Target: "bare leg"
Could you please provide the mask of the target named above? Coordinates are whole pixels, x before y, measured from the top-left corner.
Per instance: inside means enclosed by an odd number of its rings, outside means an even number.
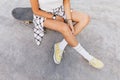
[[[73,27],[75,28],[75,32],[74,35],[72,34],[67,24],[66,23],[54,20],[48,19],[44,22],[44,26],[49,29],[57,31],[61,33],[63,34],[61,35],[63,35],[65,39],[68,43],[70,46],[74,47],[78,45],[78,42],[75,37],[77,34],[81,32],[84,27],[88,24],[89,20],[89,16],[85,14],[75,11],[73,11],[72,14],[72,20],[78,23]]]
[[[75,37],[71,32],[67,24],[63,22],[58,21],[49,19],[48,19],[44,22],[44,26],[49,29],[57,31],[61,33],[63,34],[61,35],[63,35],[65,39],[68,43],[70,46],[74,47],[78,45],[78,42]]]
[[[86,27],[90,20],[90,18],[87,14],[81,13],[77,11],[74,11],[73,9],[72,14],[72,20],[76,22],[76,24],[74,26],[75,31],[74,35],[77,35],[78,34]]]
[[[78,18],[79,15],[76,16],[72,16],[73,20],[74,21],[79,22],[74,26],[75,30],[74,36],[73,34],[72,34],[68,26],[68,25],[63,22],[61,22],[53,20],[47,19],[44,23],[44,25],[45,27],[59,32],[62,33],[62,34],[67,42],[68,42],[69,45],[73,47],[76,51],[89,61],[89,64],[98,69],[99,69],[103,68],[104,64],[98,59],[95,58],[90,55],[89,54],[85,49],[84,51],[84,49],[78,42],[75,37],[75,35],[76,35],[81,32],[83,28],[87,25],[89,21],[89,17],[85,15],[83,15],[85,16],[80,16],[80,18],[83,17],[81,18],[83,19],[79,19],[79,17]],[[60,63],[62,58],[61,55],[62,57],[61,53],[62,53],[60,49],[59,49],[57,45],[55,45],[54,50],[55,48],[53,58],[54,58],[54,62],[57,64],[58,64]],[[75,15],[75,12],[74,11],[72,15]],[[77,11],[76,13],[77,14]]]
[[[78,34],[86,27],[90,20],[90,18],[87,14],[81,13],[77,11],[72,10],[74,11],[70,12],[72,13],[72,21],[76,22],[76,24],[74,26],[74,31],[75,29],[74,35],[76,36]],[[64,38],[60,43],[59,41],[60,45],[60,47],[63,51],[64,49],[67,45],[67,43]]]
[[[76,22],[76,24],[74,26],[75,31],[73,35],[75,35],[75,36],[80,33],[83,29],[89,22],[89,16],[83,13],[77,12],[78,11],[73,11],[72,14],[72,20]],[[79,44],[74,47],[72,47],[86,59],[89,61],[93,58],[80,44],[81,43],[77,43]],[[66,41],[64,39],[59,43],[59,47],[61,50],[65,50],[64,49],[67,45],[67,41]]]

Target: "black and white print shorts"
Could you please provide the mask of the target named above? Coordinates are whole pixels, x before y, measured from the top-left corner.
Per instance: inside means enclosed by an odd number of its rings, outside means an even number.
[[[35,26],[34,27],[34,39],[37,45],[40,45],[43,37],[44,35],[44,27],[43,23],[45,20],[45,18],[44,17],[33,14],[33,22]],[[63,6],[61,6],[56,8],[52,10],[50,10],[52,11],[47,13],[49,13],[61,16],[62,17],[65,19],[66,18],[65,13]]]

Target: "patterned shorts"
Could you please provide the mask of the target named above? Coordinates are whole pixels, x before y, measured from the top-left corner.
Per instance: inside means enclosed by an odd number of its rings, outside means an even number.
[[[33,22],[35,26],[34,27],[34,38],[37,45],[41,45],[40,44],[44,35],[44,27],[43,23],[45,20],[45,18],[44,17],[33,14]],[[52,11],[47,13],[49,13],[61,16],[62,17],[65,19],[66,18],[63,6],[61,6],[56,8],[52,10],[50,10]]]

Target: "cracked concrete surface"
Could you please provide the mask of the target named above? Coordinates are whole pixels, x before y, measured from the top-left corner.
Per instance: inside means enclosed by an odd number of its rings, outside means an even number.
[[[59,41],[62,40],[62,35],[54,31],[48,30],[47,29],[47,33],[45,36],[41,46],[37,46],[34,41],[33,36],[33,24],[27,25],[26,25],[21,22],[14,19],[11,15],[11,10],[16,7],[29,7],[30,5],[29,0],[14,0],[10,1],[6,0],[1,0],[0,3],[0,80],[120,80],[120,40],[120,29],[119,24],[120,18],[119,13],[120,15],[120,0],[71,0],[72,5],[73,9],[83,12],[88,13],[91,17],[91,21],[89,25],[77,36],[78,41],[80,42],[82,46],[86,48],[86,50],[96,57],[100,59],[104,62],[105,66],[102,70],[97,70],[88,65],[88,62],[87,62],[74,50],[69,46],[66,47],[64,57],[60,65],[58,65],[54,64],[52,57],[53,53],[53,47],[54,43]]]

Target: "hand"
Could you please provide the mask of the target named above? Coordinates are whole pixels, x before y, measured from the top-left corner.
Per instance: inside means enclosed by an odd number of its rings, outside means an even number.
[[[67,22],[73,34],[74,34],[74,28],[72,22],[73,21],[69,19],[68,21],[67,19]]]
[[[60,16],[56,16],[56,20],[64,22],[64,18],[63,18]]]

